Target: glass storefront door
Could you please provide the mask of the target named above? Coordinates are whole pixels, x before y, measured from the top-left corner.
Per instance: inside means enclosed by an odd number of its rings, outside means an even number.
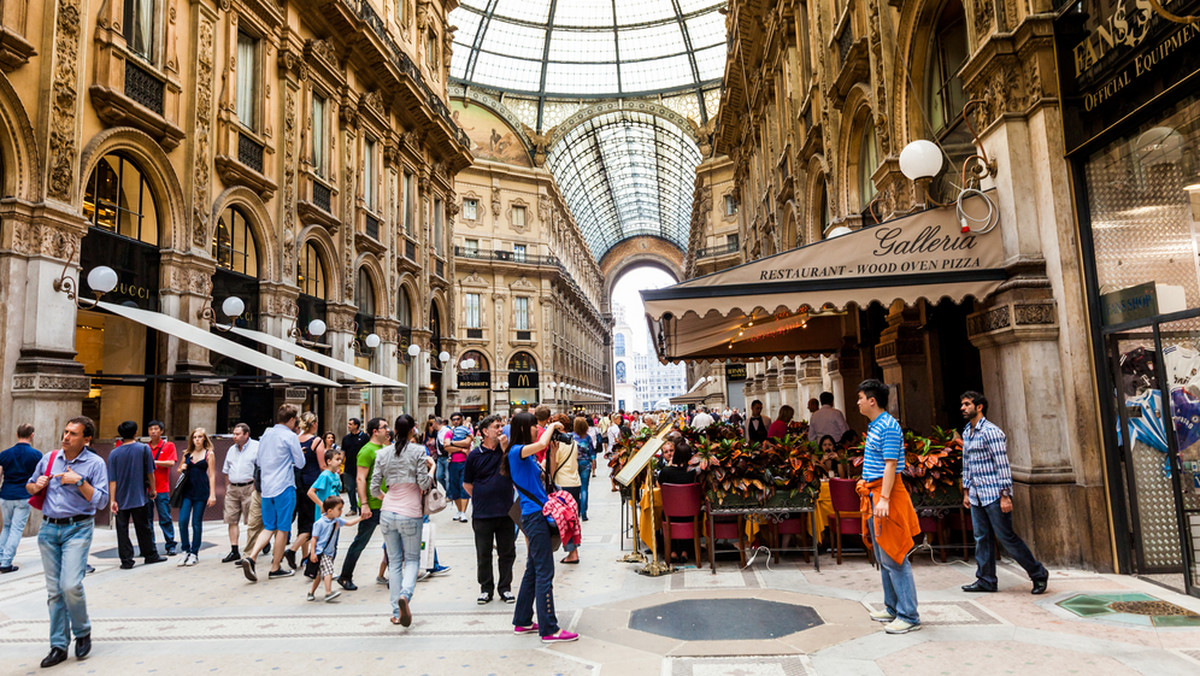
[[[1135,573],[1160,577],[1159,581],[1200,597],[1200,570],[1196,561],[1200,550],[1200,343],[1200,309],[1145,321],[1142,326],[1126,327],[1107,333],[1106,341],[1117,425],[1115,435],[1126,494]]]

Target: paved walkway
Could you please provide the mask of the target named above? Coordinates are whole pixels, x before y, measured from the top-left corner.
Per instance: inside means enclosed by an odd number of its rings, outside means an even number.
[[[1200,601],[1133,578],[1070,570],[1053,570],[1048,594],[1032,597],[1022,571],[1001,565],[1001,593],[968,596],[957,589],[973,579],[973,564],[933,562],[927,553],[918,559],[916,570],[924,629],[904,636],[887,636],[866,614],[882,601],[878,575],[862,557],[850,557],[839,567],[826,555],[819,574],[808,564],[788,559],[767,569],[761,559],[744,572],[732,560],[719,565],[717,574],[693,568],[655,579],[638,574],[634,565],[619,563],[618,500],[603,477],[595,479],[591,520],[585,524],[581,566],[559,566],[555,578],[556,603],[562,625],[582,634],[580,642],[544,648],[535,637],[511,634],[511,607],[498,602],[478,607],[471,526],[451,521],[449,511],[435,517],[441,562],[454,566],[449,575],[420,582],[413,602],[414,624],[406,630],[388,624],[387,588],[372,583],[382,556],[379,535],[360,562],[356,577],[361,588],[329,604],[305,602],[308,581],[301,576],[249,585],[235,566],[218,562],[228,550],[223,524],[205,523],[206,547],[196,567],[180,568],[171,563],[120,571],[115,554],[115,534],[106,528],[97,532],[91,562],[98,570],[85,581],[95,640],[92,656],[81,664],[72,658],[53,672],[100,674],[304,673],[473,675],[480,674],[642,674],[685,675],[920,674],[1191,674],[1200,674],[1200,618],[1170,613],[1200,612]],[[0,577],[0,674],[34,674],[48,649],[44,585],[34,539],[28,538],[17,553],[20,572]],[[711,605],[734,636],[743,636],[761,608],[811,607],[820,621],[803,631],[736,640],[687,640],[630,629],[630,619],[689,627],[676,615],[711,606],[694,603],[658,609],[671,602],[715,599],[772,601],[738,613],[727,605]],[[711,614],[690,624],[714,630]],[[516,578],[523,568],[524,546],[519,544]],[[341,537],[342,553],[352,538]]]

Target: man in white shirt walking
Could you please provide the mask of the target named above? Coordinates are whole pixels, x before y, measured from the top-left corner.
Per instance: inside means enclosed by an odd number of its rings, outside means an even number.
[[[223,518],[228,527],[231,550],[221,563],[234,562],[240,560],[239,545],[240,533],[239,520],[249,525],[255,497],[254,482],[254,472],[257,460],[258,442],[250,438],[250,427],[244,423],[238,423],[234,428],[233,437],[234,443],[227,451],[222,470],[227,480],[225,495]],[[252,547],[254,538],[248,537],[247,548]]]
[[[263,532],[239,562],[247,579],[256,583],[255,559],[260,551],[267,545],[273,535],[275,540],[269,578],[284,577],[294,574],[294,570],[282,570],[281,564],[296,506],[295,468],[303,467],[305,460],[297,435],[299,410],[294,404],[283,404],[278,410],[275,425],[266,431],[259,440],[258,463],[261,471]]]

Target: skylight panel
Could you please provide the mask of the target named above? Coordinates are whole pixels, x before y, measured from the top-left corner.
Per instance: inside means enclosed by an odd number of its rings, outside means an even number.
[[[616,48],[616,39],[611,30],[595,31],[570,30],[555,28],[551,34],[549,60],[556,62],[615,62],[617,57]]]
[[[612,0],[562,0],[556,4],[553,26],[591,26],[596,27],[613,25]],[[524,0],[515,0],[516,3]]]
[[[494,19],[488,25],[481,46],[483,51],[499,54],[511,57],[535,60],[541,60],[544,48],[545,28],[535,28],[501,21]]]
[[[474,70],[472,81],[485,85],[491,85],[507,89],[536,92],[540,83],[541,62],[514,58],[497,54],[482,52],[479,57]]]

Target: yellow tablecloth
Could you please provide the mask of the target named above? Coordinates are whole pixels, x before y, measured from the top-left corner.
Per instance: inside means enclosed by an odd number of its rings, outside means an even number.
[[[828,481],[822,481],[819,495],[815,507],[815,512],[818,543],[824,543],[826,529],[829,517],[833,515],[833,511],[830,491]],[[745,519],[745,531],[747,542],[751,542],[760,529],[760,517],[750,516]]]
[[[650,548],[662,518],[662,502],[660,489],[656,487],[653,492],[653,515],[651,511],[651,495],[643,492],[638,505],[638,519],[639,539]],[[817,541],[823,544],[829,519],[834,513],[828,481],[822,481],[819,496],[815,505],[817,534]],[[745,529],[748,542],[753,540],[761,526],[754,517],[745,519]]]

